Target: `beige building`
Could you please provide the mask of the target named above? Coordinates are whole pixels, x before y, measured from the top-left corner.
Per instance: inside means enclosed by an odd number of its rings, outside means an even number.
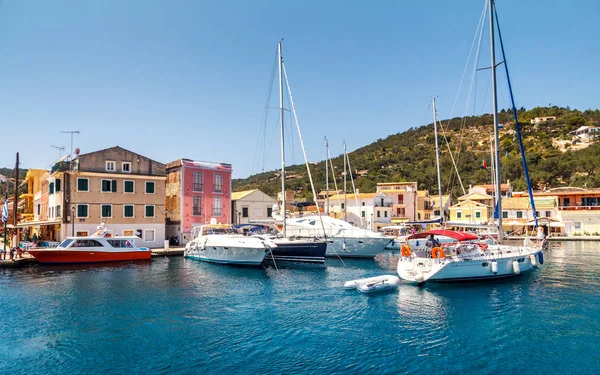
[[[458,203],[449,208],[450,214],[449,222],[453,223],[478,224],[487,224],[493,216],[493,197],[486,194],[475,192],[459,197],[458,199]]]
[[[377,191],[388,195],[392,200],[392,223],[400,223],[408,221],[417,221],[417,206],[418,202],[417,189],[417,182],[393,182],[389,183],[377,183]]]
[[[273,205],[277,204],[277,200],[257,189],[250,190],[232,193],[232,219],[235,224],[248,223],[253,220],[260,220],[271,219]]]
[[[432,217],[432,211],[431,198],[427,190],[418,191],[417,219],[419,221],[426,220],[430,220]]]
[[[77,156],[72,162],[61,162],[54,166],[49,178],[54,185],[55,203],[49,201],[50,213],[54,205],[54,216],[58,211],[62,216],[61,238],[75,234],[79,236],[92,234],[102,222],[106,224],[114,236],[123,235],[136,235],[141,238],[140,245],[150,247],[160,247],[164,245],[165,233],[165,165],[138,154],[117,146],[110,148]],[[57,181],[62,185],[61,191],[62,197],[57,196],[56,190]]]

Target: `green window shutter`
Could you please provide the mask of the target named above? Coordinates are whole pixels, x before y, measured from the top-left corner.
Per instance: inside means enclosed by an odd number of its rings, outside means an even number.
[[[146,182],[146,193],[150,194],[154,194],[155,192],[155,186],[154,182]]]
[[[116,180],[112,180],[112,192],[117,192],[117,182]]]
[[[61,190],[61,181],[60,179],[56,179],[55,182],[56,182],[55,189],[56,192],[60,192]]]
[[[112,215],[111,209],[112,209],[111,205],[102,205],[102,217],[111,217]]]
[[[154,217],[154,206],[146,206],[145,209],[146,217]]]
[[[78,190],[81,191],[88,191],[88,179],[83,178],[79,178],[77,181]]]
[[[132,205],[126,205],[124,208],[124,217],[130,218],[134,216],[134,206]]]
[[[55,184],[53,182],[49,184],[49,194],[54,194],[54,188]]]
[[[88,206],[86,205],[79,205],[78,204],[77,209],[78,214],[77,212],[78,217],[87,217],[88,215]]]
[[[129,193],[133,193],[134,191],[134,182],[132,181],[125,181],[124,184],[124,192]]]

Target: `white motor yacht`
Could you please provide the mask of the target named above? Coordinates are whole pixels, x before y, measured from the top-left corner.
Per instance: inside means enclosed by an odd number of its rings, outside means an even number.
[[[185,257],[209,262],[225,264],[258,266],[262,263],[267,253],[278,246],[270,240],[262,238],[245,236],[236,232],[231,225],[215,224],[210,224],[193,228],[193,240],[187,244],[184,253]]]

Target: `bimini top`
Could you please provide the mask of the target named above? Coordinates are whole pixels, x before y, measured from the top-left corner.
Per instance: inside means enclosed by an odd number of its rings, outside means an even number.
[[[458,241],[465,241],[478,240],[479,238],[478,236],[470,233],[439,229],[440,230],[433,230],[417,233],[408,237],[408,239],[419,239],[426,238],[432,234],[438,236],[444,236],[452,238]]]

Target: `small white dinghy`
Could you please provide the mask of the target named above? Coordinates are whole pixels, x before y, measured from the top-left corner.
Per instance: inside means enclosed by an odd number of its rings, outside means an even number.
[[[375,277],[360,279],[349,281],[344,284],[344,289],[352,289],[356,288],[359,292],[364,293],[368,293],[387,290],[396,288],[400,282],[400,280],[398,277],[391,275],[384,275]]]

